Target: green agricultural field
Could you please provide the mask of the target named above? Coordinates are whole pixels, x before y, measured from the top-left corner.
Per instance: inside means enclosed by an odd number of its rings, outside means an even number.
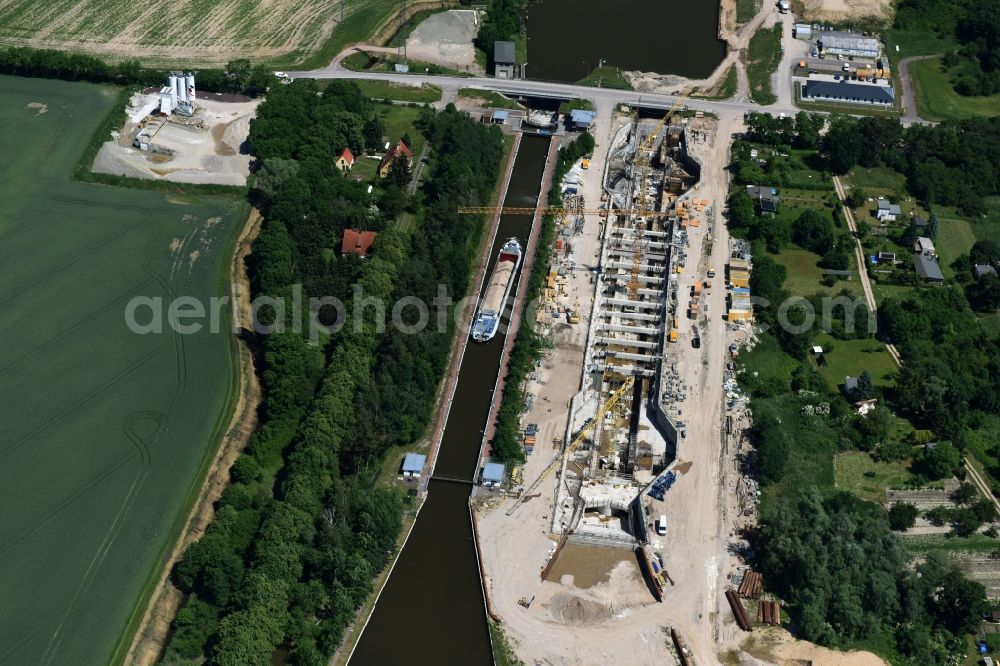
[[[267,2],[182,0],[158,7],[154,4],[121,0],[52,0],[42,3],[31,0],[11,0],[0,5],[0,45],[22,45],[89,52],[115,60],[132,56],[147,61],[173,66],[183,63],[202,65],[224,65],[228,60],[241,57],[270,60],[275,66],[295,64],[311,54],[325,66],[343,46],[366,40],[400,5],[389,0],[346,0],[344,22],[340,23],[341,0],[319,0],[307,3],[285,0]]]
[[[0,77],[0,155],[0,260],[4,268],[0,325],[0,401],[4,413],[0,451],[4,482],[0,488],[0,664],[108,664],[157,574],[164,554],[188,511],[229,413],[235,387],[232,339],[223,313],[220,333],[138,335],[126,327],[126,307],[133,298],[209,297],[228,293],[226,280],[235,232],[247,211],[238,199],[172,195],[74,182],[69,176],[96,126],[112,106],[118,90],[86,84]],[[149,310],[139,310],[138,319],[149,322]]]

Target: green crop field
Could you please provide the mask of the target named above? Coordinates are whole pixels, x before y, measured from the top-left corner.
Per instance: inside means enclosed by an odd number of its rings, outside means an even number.
[[[187,511],[229,413],[235,386],[232,339],[223,314],[220,333],[138,335],[126,326],[126,307],[134,297],[169,299],[186,294],[202,300],[228,292],[226,275],[236,230],[247,211],[237,198],[180,196],[75,182],[70,176],[93,131],[114,103],[117,89],[84,84],[0,77],[0,237],[0,263],[3,267],[0,320],[0,402],[3,406],[0,447],[0,664],[99,664],[109,662]],[[141,308],[136,319],[148,323],[151,311]]]

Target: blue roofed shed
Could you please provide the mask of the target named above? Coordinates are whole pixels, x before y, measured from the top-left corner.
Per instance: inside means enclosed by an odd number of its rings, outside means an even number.
[[[402,471],[404,476],[407,477],[419,476],[421,474],[426,462],[426,456],[422,454],[412,453],[407,453],[403,460]]]
[[[492,123],[502,124],[507,122],[509,113],[507,110],[494,110],[492,114]]]
[[[486,463],[483,468],[481,475],[481,483],[485,486],[489,486],[500,485],[504,479],[505,469],[505,465],[501,463]]]
[[[578,129],[583,130],[588,129],[596,117],[596,112],[580,109],[572,109],[570,112],[570,123],[574,129]]]

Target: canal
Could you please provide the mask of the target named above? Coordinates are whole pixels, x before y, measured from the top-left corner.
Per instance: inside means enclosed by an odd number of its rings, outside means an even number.
[[[349,662],[353,666],[416,663],[487,665],[493,662],[468,507],[470,486],[452,482],[431,480],[425,503]],[[469,343],[463,358],[453,402],[441,444],[434,476],[467,479],[475,477],[479,450],[499,368],[504,339],[500,333],[487,344]],[[504,203],[508,206],[535,206],[538,198],[550,138],[525,136],[521,141]],[[506,238],[517,237],[525,248],[531,227],[531,215],[502,216],[486,276],[492,270],[497,251]]]
[[[671,74],[697,79],[709,76],[726,55],[725,43],[718,39],[719,0],[691,0],[676,3],[657,0],[620,0],[610,3],[605,0],[539,0],[528,5],[525,14],[527,29],[527,78],[564,82],[574,82],[584,78],[602,59],[607,66],[630,70]]]

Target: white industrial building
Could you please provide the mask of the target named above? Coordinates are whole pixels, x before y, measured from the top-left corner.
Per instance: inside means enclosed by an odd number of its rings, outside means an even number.
[[[165,115],[169,115],[174,112],[188,116],[193,115],[196,96],[195,76],[191,73],[172,72],[168,79],[168,85],[163,87],[160,92],[159,111]]]
[[[817,40],[818,49],[828,55],[837,55],[869,58],[876,59],[880,52],[880,45],[877,39],[855,33],[841,32],[822,32]]]

